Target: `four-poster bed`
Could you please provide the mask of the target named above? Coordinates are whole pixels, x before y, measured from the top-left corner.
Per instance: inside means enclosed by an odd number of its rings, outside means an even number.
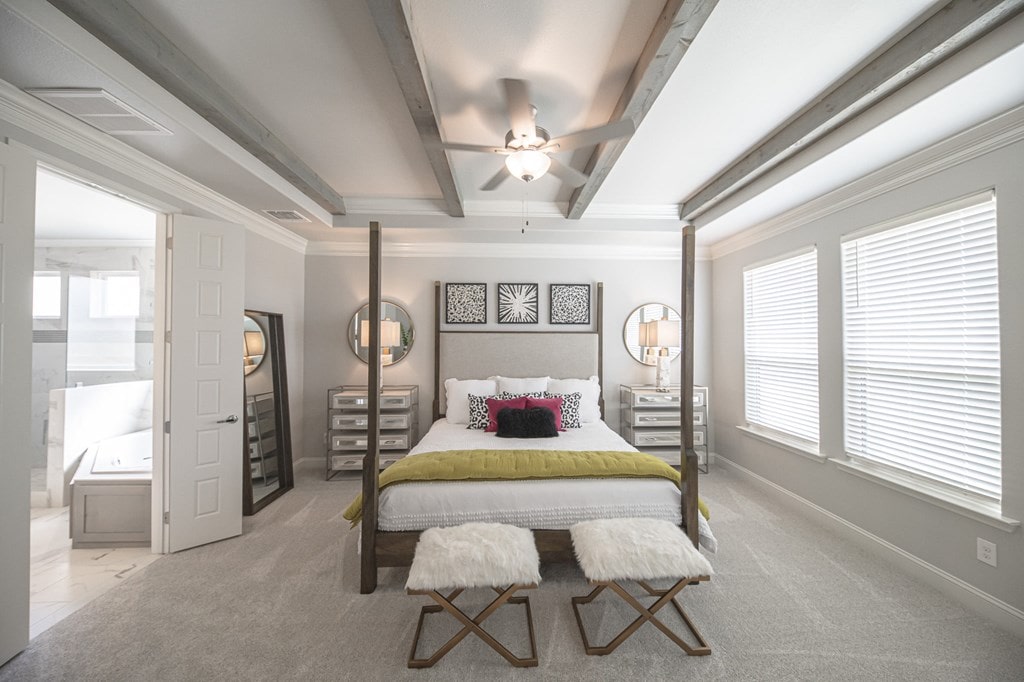
[[[481,332],[441,330],[441,284],[435,281],[434,300],[434,378],[432,411],[435,424],[445,414],[445,403],[442,387],[444,380],[451,377],[526,376],[596,377],[603,391],[603,295],[603,284],[597,283],[595,304],[596,330],[580,332],[548,331],[518,332],[490,331]],[[381,275],[381,230],[378,222],[370,223],[369,384],[379,389],[369,391],[368,422],[368,449],[363,469],[361,520],[361,592],[370,593],[376,589],[378,568],[410,565],[421,530],[381,530],[381,502],[379,460],[379,390],[381,386],[380,335]],[[683,229],[682,306],[682,368],[681,372],[682,468],[681,494],[677,492],[682,526],[695,547],[698,543],[698,491],[697,456],[693,449],[693,351],[693,294],[694,234],[692,226]],[[542,562],[560,562],[574,560],[571,538],[567,529],[532,528]],[[604,415],[603,398],[600,403],[602,419]]]

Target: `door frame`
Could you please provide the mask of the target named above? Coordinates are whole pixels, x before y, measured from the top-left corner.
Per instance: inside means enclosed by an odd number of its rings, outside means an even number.
[[[153,342],[153,473],[151,485],[151,553],[168,554],[168,536],[164,519],[169,507],[166,478],[168,447],[163,425],[167,422],[166,412],[168,384],[166,355],[167,331],[170,327],[170,314],[167,299],[170,252],[167,235],[170,214],[181,212],[179,208],[169,205],[133,188],[126,187],[100,174],[83,169],[71,163],[11,138],[10,144],[26,151],[35,159],[37,169],[42,168],[68,177],[138,204],[156,213],[154,231],[154,319]]]

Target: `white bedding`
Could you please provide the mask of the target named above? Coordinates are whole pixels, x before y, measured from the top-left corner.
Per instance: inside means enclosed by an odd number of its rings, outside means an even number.
[[[449,526],[472,522],[496,522],[534,529],[567,529],[576,522],[604,518],[642,517],[667,520],[677,524],[681,523],[680,492],[675,483],[662,479],[566,479],[503,481],[411,482],[387,487],[380,493],[379,528],[384,531],[407,531]],[[509,439],[442,420],[436,422],[408,456],[434,451],[476,449],[537,449],[637,451],[603,422],[594,422],[560,433],[556,441],[548,439]],[[714,539],[701,516],[701,544],[714,552]]]

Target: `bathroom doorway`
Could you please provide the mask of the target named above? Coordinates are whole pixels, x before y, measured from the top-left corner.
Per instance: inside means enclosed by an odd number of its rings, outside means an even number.
[[[151,552],[154,337],[158,292],[156,237],[160,213],[126,197],[51,168],[39,167],[37,178],[33,290],[31,431],[32,447],[30,633],[33,637],[160,556]]]

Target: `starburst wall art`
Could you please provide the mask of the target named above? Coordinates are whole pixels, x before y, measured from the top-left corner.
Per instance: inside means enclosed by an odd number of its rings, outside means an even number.
[[[538,310],[539,289],[537,283],[501,283],[497,285],[498,301],[498,322],[506,324],[537,324],[539,319]]]

